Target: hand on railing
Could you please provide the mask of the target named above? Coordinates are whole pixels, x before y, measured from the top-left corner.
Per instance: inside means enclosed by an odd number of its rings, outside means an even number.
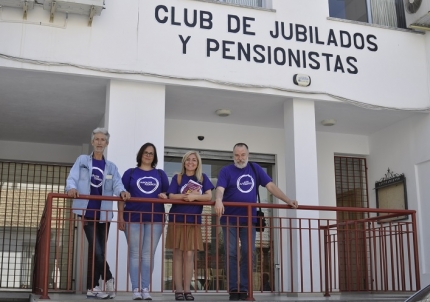
[[[67,193],[68,196],[72,198],[76,198],[79,197],[79,193],[76,189],[72,188],[73,189],[70,189]]]

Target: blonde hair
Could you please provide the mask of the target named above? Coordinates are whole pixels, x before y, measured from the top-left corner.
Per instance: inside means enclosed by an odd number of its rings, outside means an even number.
[[[203,182],[202,163],[202,162],[201,158],[197,151],[189,151],[183,156],[182,160],[182,164],[181,171],[178,175],[178,183],[180,183],[183,175],[186,173],[185,168],[185,162],[188,158],[190,155],[194,154],[196,157],[198,162],[197,167],[194,174],[199,182]]]

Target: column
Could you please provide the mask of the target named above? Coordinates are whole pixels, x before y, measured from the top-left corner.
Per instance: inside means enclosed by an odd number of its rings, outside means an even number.
[[[318,192],[317,160],[314,100],[292,99],[284,103],[284,123],[286,150],[285,154],[286,192],[289,197],[297,200],[299,205],[319,205]],[[318,254],[318,231],[312,231],[310,240],[308,231],[301,231],[301,239],[297,230],[293,230],[291,239],[284,228],[282,241],[284,244],[281,251],[283,261],[284,289],[289,291],[293,280],[293,291],[302,291],[301,284],[303,278],[303,291],[309,291],[311,286],[311,278],[310,271],[311,265],[313,271],[312,280],[314,290],[319,287],[319,272],[320,266]],[[308,229],[310,226],[314,229],[318,227],[316,220],[302,219],[300,223],[299,218],[318,218],[319,214],[315,211],[288,210],[279,212],[279,217],[294,217],[293,226],[298,227],[301,222],[301,227]],[[292,243],[293,256],[290,251],[290,239]],[[292,265],[289,260],[293,257]],[[300,243],[304,249],[300,250]],[[302,264],[299,259],[303,259]],[[291,280],[291,270],[293,275]]]
[[[158,161],[157,168],[163,169],[164,163],[164,142],[165,120],[165,86],[145,83],[127,81],[111,80],[107,88],[105,119],[105,125],[111,136],[107,152],[107,158],[117,164],[121,176],[128,168],[136,167],[136,155],[141,146],[147,142],[153,143],[157,147]],[[118,290],[125,290],[128,278],[126,274],[127,268],[127,243],[124,235],[120,230],[118,246],[118,268],[111,267],[113,272],[118,269]],[[158,292],[161,288],[162,246],[161,238],[156,253],[152,281],[152,289]],[[111,226],[108,244],[108,260],[111,266],[115,264],[116,254],[116,243],[117,226],[115,222]],[[116,211],[116,202],[113,207]],[[132,285],[129,281],[129,290]],[[116,221],[116,214],[114,220]]]

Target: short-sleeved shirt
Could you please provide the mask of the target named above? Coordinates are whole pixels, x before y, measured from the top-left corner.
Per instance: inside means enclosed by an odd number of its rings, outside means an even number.
[[[106,164],[104,159],[99,160],[92,158],[92,167],[90,185],[90,195],[101,196],[103,191],[103,181],[105,166]],[[90,219],[94,219],[99,220],[100,216],[101,200],[89,200],[87,207],[87,211],[85,213],[85,218]]]
[[[219,173],[218,180],[216,187],[222,187],[225,189],[223,197],[223,201],[232,202],[236,202],[257,203],[257,192],[259,185],[264,187],[272,180],[262,168],[257,164],[248,162],[247,166],[241,169],[237,167],[233,164],[223,167]],[[247,223],[247,211],[246,207],[239,207],[225,206],[224,214],[221,218],[221,223],[226,223],[228,217],[228,224],[237,224],[237,216],[239,216],[239,223]],[[253,218],[253,223],[256,223],[256,208],[253,208],[252,214]],[[255,170],[255,173],[250,165],[252,164]]]
[[[198,205],[198,202],[191,202],[190,205],[183,205],[173,204],[169,212],[169,222],[173,222],[184,223],[186,218],[186,222],[194,224],[197,217],[197,224],[201,224],[201,214],[203,209],[203,205]],[[178,185],[177,179],[178,175],[173,176],[170,186],[167,192],[169,194],[180,194],[186,186],[190,179],[192,180],[201,184],[202,186],[200,193],[202,194],[207,191],[214,189],[214,187],[209,179],[206,174],[203,173],[203,182],[198,182],[196,176],[192,176],[182,175],[181,183]],[[181,215],[176,213],[182,213],[188,215]]]
[[[153,169],[149,171],[145,171],[139,168],[133,168],[126,171],[123,176],[122,181],[125,187],[132,197],[145,198],[158,198],[159,193],[167,192],[169,185],[168,177],[164,171],[159,169]],[[159,222],[163,221],[163,217],[165,212],[164,203],[138,202],[132,202],[128,201],[125,203],[123,219],[127,222]]]

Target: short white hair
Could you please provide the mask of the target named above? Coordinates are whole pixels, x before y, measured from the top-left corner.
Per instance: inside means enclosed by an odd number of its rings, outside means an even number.
[[[99,128],[94,129],[91,136],[91,142],[93,142],[95,134],[100,133],[104,134],[106,137],[106,142],[109,142],[110,135],[107,129],[105,128],[97,127]]]

